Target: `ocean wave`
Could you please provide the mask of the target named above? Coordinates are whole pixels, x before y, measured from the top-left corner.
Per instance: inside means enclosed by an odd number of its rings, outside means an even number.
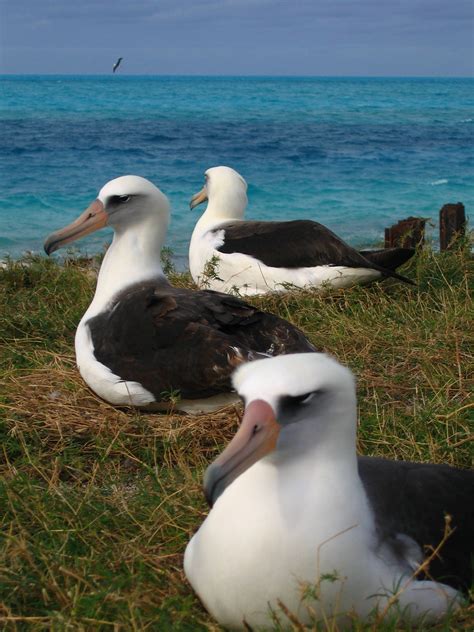
[[[472,161],[472,83],[448,80],[378,80],[222,79],[202,79],[190,78],[166,79],[129,77],[126,81],[130,90],[102,78],[60,77],[61,85],[50,79],[7,80],[9,109],[0,112],[0,250],[20,254],[26,249],[40,249],[45,234],[69,221],[90,202],[107,180],[129,172],[148,177],[170,197],[173,215],[167,242],[181,262],[186,261],[190,237],[199,214],[188,213],[189,197],[202,186],[203,171],[219,163],[235,167],[250,185],[248,219],[287,220],[308,217],[329,225],[343,238],[362,245],[382,238],[383,230],[413,208],[426,217],[435,213],[448,190],[456,183],[456,197],[468,207],[474,206],[474,189],[469,171]],[[90,235],[82,246],[92,253],[101,251],[105,234]],[[442,170],[450,176],[434,178],[433,174]],[[99,89],[104,81],[114,90]],[[437,94],[449,91],[450,98]]]

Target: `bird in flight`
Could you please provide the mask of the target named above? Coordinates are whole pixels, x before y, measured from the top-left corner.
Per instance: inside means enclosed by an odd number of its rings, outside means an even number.
[[[113,67],[113,72],[114,74],[120,65],[123,59],[123,57],[119,57],[115,63]]]

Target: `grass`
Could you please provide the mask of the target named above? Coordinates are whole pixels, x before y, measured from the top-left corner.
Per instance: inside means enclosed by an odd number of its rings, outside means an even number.
[[[235,433],[240,413],[234,409],[196,419],[172,413],[164,415],[117,410],[97,398],[83,383],[75,367],[73,341],[75,329],[92,296],[96,279],[87,260],[70,258],[60,264],[42,257],[10,262],[0,273],[0,452],[0,628],[7,630],[173,630],[182,631],[219,630],[195,598],[182,573],[182,557],[187,542],[208,512],[201,490],[202,471]],[[418,282],[415,288],[392,281],[330,293],[298,292],[252,299],[253,303],[283,316],[302,328],[319,348],[327,350],[353,369],[358,378],[360,428],[358,446],[360,453],[421,461],[444,462],[468,468],[472,462],[472,405],[470,401],[472,305],[468,287],[472,272],[469,251],[468,247],[439,255],[426,248],[402,271]],[[468,605],[434,630],[466,630],[474,628],[474,611]],[[368,625],[354,621],[353,630],[402,630],[396,622]],[[173,283],[191,287],[189,276],[172,274]]]

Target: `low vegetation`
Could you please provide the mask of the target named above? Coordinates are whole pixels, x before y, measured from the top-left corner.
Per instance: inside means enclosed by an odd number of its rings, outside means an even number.
[[[183,577],[182,560],[186,543],[208,512],[201,490],[203,470],[235,433],[241,411],[234,409],[197,418],[171,413],[166,415],[117,410],[97,398],[84,384],[75,367],[73,343],[75,329],[93,294],[96,274],[89,261],[75,257],[59,263],[43,258],[30,258],[8,263],[0,273],[0,437],[0,628],[7,630],[175,630],[180,631],[219,630],[200,604]],[[366,287],[320,294],[304,291],[253,299],[253,303],[284,317],[303,329],[315,344],[353,369],[358,379],[360,453],[470,467],[472,460],[472,430],[469,426],[472,356],[472,305],[469,292],[470,252],[467,246],[441,255],[425,248],[402,272],[418,283],[413,287],[389,280]],[[474,613],[468,605],[435,630],[473,630]],[[400,630],[398,623],[364,625],[354,620],[353,630]],[[189,277],[173,273],[173,283],[192,287]],[[294,621],[294,630],[303,629]]]

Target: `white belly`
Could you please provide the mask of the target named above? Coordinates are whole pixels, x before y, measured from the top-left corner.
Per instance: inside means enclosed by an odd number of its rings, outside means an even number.
[[[222,625],[231,629],[245,630],[244,621],[254,628],[273,629],[271,610],[276,611],[282,621],[287,621],[279,606],[279,600],[304,624],[312,623],[311,611],[320,619],[353,611],[365,619],[376,606],[383,608],[387,602],[384,592],[390,597],[404,574],[398,567],[392,567],[371,549],[374,535],[370,511],[365,504],[365,495],[358,486],[353,487],[351,494],[338,496],[337,490],[329,489],[315,498],[313,481],[307,481],[307,496],[293,493],[287,479],[285,483],[273,467],[262,461],[253,466],[232,483],[218,500],[207,518],[186,549],[184,567],[188,579],[209,612]],[[445,592],[434,600],[442,614],[447,609],[448,598]],[[426,590],[432,600],[433,582],[426,582],[429,586]],[[338,618],[338,625],[344,625],[346,617]],[[449,598],[457,593],[448,588]]]

